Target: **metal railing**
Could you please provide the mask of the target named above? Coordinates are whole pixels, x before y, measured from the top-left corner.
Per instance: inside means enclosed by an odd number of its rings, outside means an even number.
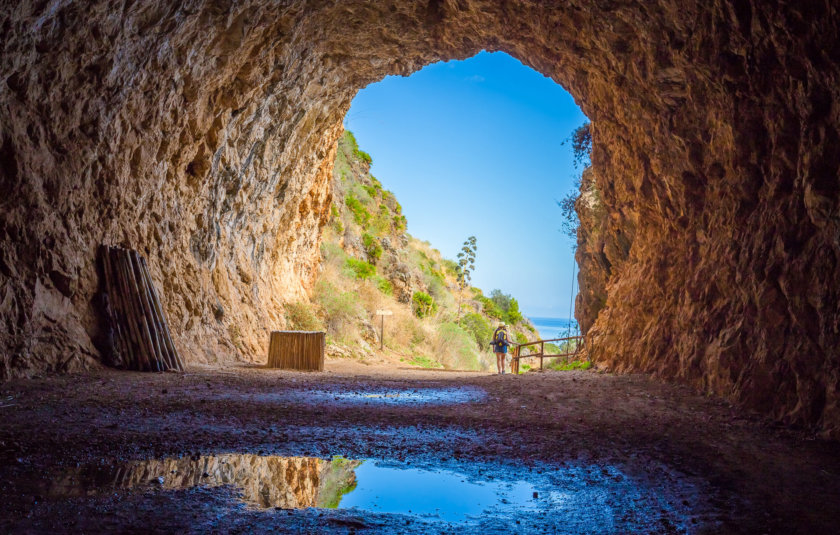
[[[583,336],[572,336],[562,338],[539,340],[522,344],[512,344],[514,347],[511,358],[511,373],[515,374],[519,374],[519,364],[521,359],[532,358],[540,358],[540,369],[544,368],[544,359],[549,358],[565,358],[568,363],[570,357],[575,357],[581,353],[584,346],[585,340]],[[561,353],[555,354],[545,354],[545,344],[560,342]],[[539,345],[539,351],[523,354],[523,348],[531,348]]]

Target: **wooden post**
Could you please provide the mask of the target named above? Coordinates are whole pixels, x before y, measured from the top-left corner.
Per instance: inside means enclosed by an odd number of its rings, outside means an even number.
[[[389,316],[394,313],[390,310],[377,309],[375,314],[381,317],[380,343],[380,350],[384,349],[384,320],[385,316]]]
[[[270,335],[267,366],[271,368],[288,369],[308,371],[324,371],[325,332],[287,331],[272,331]]]

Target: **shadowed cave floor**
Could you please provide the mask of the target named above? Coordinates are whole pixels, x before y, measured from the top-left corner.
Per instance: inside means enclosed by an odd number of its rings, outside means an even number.
[[[623,533],[835,533],[840,509],[840,446],[743,414],[726,403],[697,396],[686,388],[658,383],[645,377],[578,372],[530,373],[519,377],[389,368],[339,360],[328,362],[328,373],[310,374],[245,367],[191,367],[186,374],[143,374],[103,370],[88,375],[51,377],[0,384],[0,532],[288,532],[293,533],[352,532]],[[144,479],[139,486],[94,486],[57,493],[83,474],[137,460],[179,458],[185,462],[225,454],[245,454],[249,464],[271,456],[357,459],[396,470],[453,474],[480,487],[516,484],[528,489],[523,507],[502,500],[485,512],[457,519],[422,511],[383,512],[374,508],[329,509],[260,507],[243,500],[240,487],[202,484],[176,489]],[[393,488],[413,500],[415,488]]]

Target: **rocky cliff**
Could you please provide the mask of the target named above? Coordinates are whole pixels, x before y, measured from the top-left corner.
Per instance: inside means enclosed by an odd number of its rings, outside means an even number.
[[[3,39],[0,65],[0,289],[0,376],[23,375],[46,369],[75,370],[98,360],[95,249],[102,242],[134,247],[148,257],[182,354],[190,361],[263,357],[266,330],[284,325],[280,304],[305,293],[314,275],[320,230],[329,214],[329,175],[343,116],[356,90],[389,74],[407,74],[434,60],[467,57],[483,49],[506,51],[565,86],[592,120],[594,173],[611,232],[632,236],[624,263],[610,268],[605,304],[589,330],[593,358],[612,369],[649,371],[727,396],[784,421],[838,432],[840,423],[840,195],[838,191],[840,13],[833,2],[759,2],[752,0],[574,0],[284,1],[229,2],[157,0],[130,2],[56,0],[49,2],[6,2],[0,10]]]

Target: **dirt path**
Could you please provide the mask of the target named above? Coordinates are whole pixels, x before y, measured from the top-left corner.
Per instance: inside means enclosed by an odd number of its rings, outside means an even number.
[[[242,367],[192,368],[185,374],[142,374],[111,371],[0,384],[0,532],[250,532],[256,530],[287,532],[440,532],[464,530],[489,532],[796,533],[835,533],[840,509],[840,446],[746,417],[724,403],[700,397],[681,387],[660,384],[640,376],[616,376],[586,372],[530,373],[519,377],[374,366],[339,360],[328,363],[328,373],[310,374]],[[240,501],[237,487],[199,484],[176,490],[147,484],[136,487],[89,487],[83,492],[55,493],[79,483],[75,479],[129,460],[184,458],[184,463],[228,453],[251,454],[249,464],[271,456],[365,459],[382,469],[453,474],[475,484],[526,482],[535,491],[526,508],[507,505],[454,525],[433,515],[384,513],[365,509],[265,509]]]

